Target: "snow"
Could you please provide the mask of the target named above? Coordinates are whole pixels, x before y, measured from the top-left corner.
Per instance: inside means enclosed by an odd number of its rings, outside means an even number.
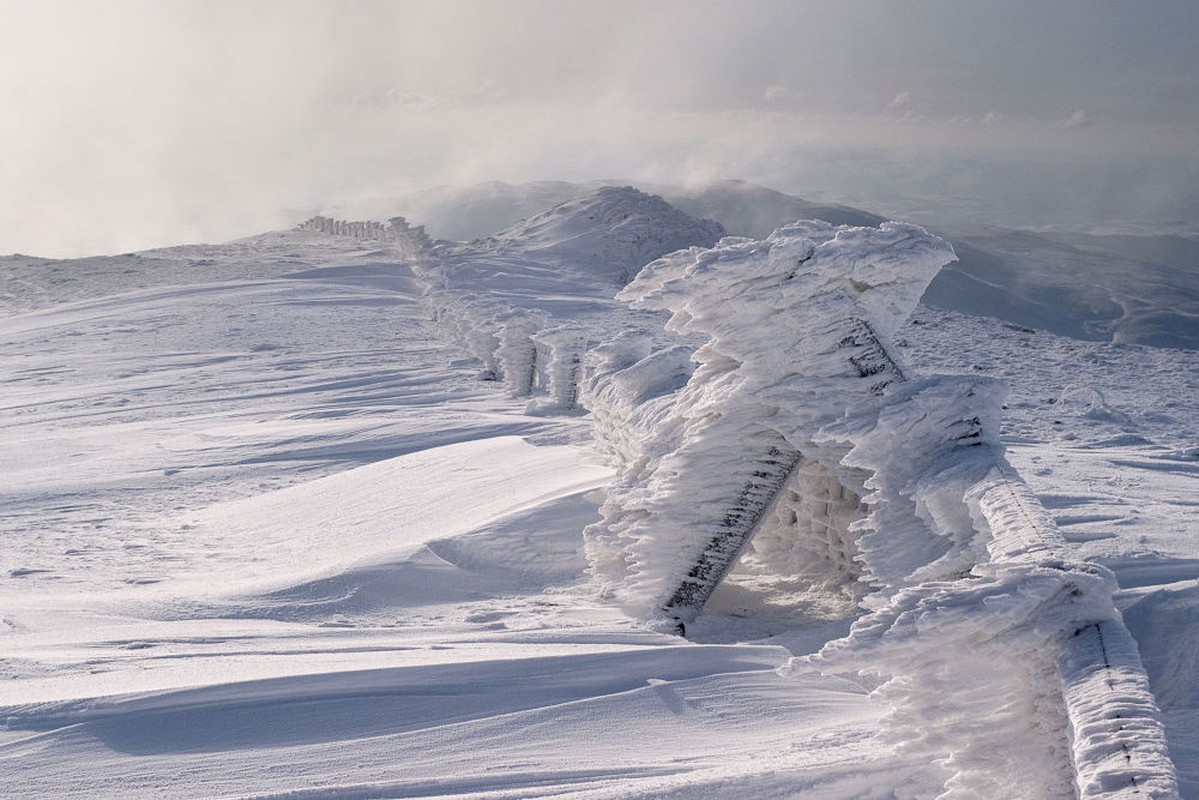
[[[945,215],[930,213],[927,218],[906,218],[953,242],[959,260],[937,274],[923,297],[926,305],[981,316],[997,317],[1014,324],[1081,339],[1191,349],[1199,348],[1199,239],[1193,235],[1098,235],[1037,228],[1011,229],[994,224],[945,224]],[[443,187],[387,199],[378,199],[335,209],[354,218],[388,216],[399,212],[426,223],[434,236],[450,239],[480,239],[558,204],[579,200],[614,182],[571,183],[545,181],[523,184],[487,183],[464,187]],[[719,222],[729,234],[764,239],[777,228],[800,219],[818,219],[837,225],[874,227],[888,219],[863,209],[812,202],[748,182],[727,180],[687,187],[640,183],[635,188],[658,195],[683,212]],[[882,198],[873,196],[871,208],[878,212]]]
[[[946,243],[916,227],[892,223],[868,229],[809,222],[784,227],[763,241],[727,237],[711,249],[680,251],[650,264],[618,295],[636,307],[671,311],[668,329],[710,337],[692,356],[699,365],[668,412],[657,398],[644,405],[651,422],[636,421],[640,408],[633,408],[634,430],[654,430],[653,437],[619,463],[623,473],[601,508],[605,520],[587,530],[589,553],[602,589],[639,615],[658,611],[690,622],[743,545],[735,543],[701,574],[692,568],[710,553],[725,529],[737,532],[729,542],[746,540],[774,511],[767,507],[806,456],[820,451],[816,433],[860,396],[873,394],[904,375],[887,343],[893,330],[912,311],[932,274],[954,256]],[[613,393],[597,382],[597,436],[619,442],[608,447],[620,453],[625,415],[601,408]],[[619,376],[615,386],[640,389]],[[634,364],[626,370],[649,371]]]
[[[715,403],[728,365],[696,335],[663,333],[664,312],[631,310],[612,298],[622,277],[578,256],[600,235],[580,224],[577,205],[558,210],[555,224],[472,243],[377,240],[369,227],[279,232],[245,240],[74,262],[3,260],[0,569],[0,761],[6,797],[795,797],[1071,796],[1076,779],[1089,796],[1115,796],[1124,748],[1152,742],[1152,728],[1110,726],[1114,707],[1140,726],[1156,702],[1183,797],[1199,797],[1196,651],[1199,400],[1197,353],[1072,339],[936,309],[875,308],[891,359],[907,376],[884,397],[846,390],[875,411],[918,394],[949,417],[963,408],[953,393],[972,385],[987,439],[1028,483],[1020,497],[1053,536],[1051,548],[987,550],[952,503],[988,473],[948,448],[908,460],[916,504],[945,536],[902,566],[930,579],[902,582],[849,531],[867,515],[867,486],[849,487],[854,470],[829,471],[826,457],[849,446],[817,442],[740,562],[680,638],[653,629],[596,594],[582,531],[599,520],[604,490],[622,485],[613,465],[663,457],[683,440],[675,403],[697,374]],[[1057,659],[1054,642],[1073,622],[1096,623],[1114,664],[1145,666],[1108,676],[1087,670],[1095,658]],[[498,381],[478,381],[482,362],[433,310],[444,300],[465,333],[493,337]],[[667,274],[698,263],[695,249],[640,275],[629,292],[670,292]],[[817,349],[756,366],[758,376],[786,376],[788,362],[819,363]],[[714,302],[675,323],[723,325],[731,305]],[[787,394],[762,377],[743,397],[782,407]],[[778,421],[791,437],[835,422],[823,414]],[[861,609],[867,572],[896,586]],[[1087,602],[1056,603],[1066,573]],[[832,243],[836,231],[815,225],[794,238]],[[909,418],[895,411],[879,435],[895,436]],[[728,435],[768,434],[739,417]],[[566,387],[575,389],[590,412],[566,409]],[[888,490],[907,491],[896,454]],[[538,373],[522,394],[504,376]],[[1090,715],[1096,725],[1072,733],[1066,720]],[[606,252],[632,252],[623,229]],[[970,582],[953,575],[967,563],[982,571]],[[734,329],[718,328],[726,347],[740,347]],[[773,316],[763,341],[789,330]],[[821,398],[838,384],[819,371]],[[726,239],[729,256],[754,246]],[[1161,780],[1142,793],[1169,796]],[[881,439],[870,459],[890,457]]]

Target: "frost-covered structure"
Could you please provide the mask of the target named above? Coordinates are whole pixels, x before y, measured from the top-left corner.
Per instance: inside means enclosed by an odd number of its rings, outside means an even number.
[[[512,397],[535,397],[532,409],[548,412],[572,412],[578,407],[584,352],[598,338],[586,323],[616,308],[627,314],[611,297],[644,264],[668,252],[694,245],[712,246],[723,234],[723,227],[710,220],[692,218],[659,198],[628,187],[603,187],[589,195],[567,201],[486,238],[468,242],[430,241],[422,229],[392,220],[395,246],[429,288],[423,300],[445,333],[481,364],[479,377],[502,382]],[[353,235],[359,228],[318,217],[306,224],[308,229]]]
[[[632,612],[682,632],[743,553],[847,592],[867,609],[846,638],[830,643],[814,662],[822,670],[874,675],[891,710],[889,729],[898,746],[944,768],[947,796],[1176,797],[1177,787],[1152,695],[1133,642],[1111,600],[1115,581],[1105,568],[1072,560],[1049,515],[1004,458],[997,434],[1002,387],[983,378],[911,376],[891,345],[892,333],[914,308],[930,278],[955,255],[947,243],[915,226],[887,222],[875,229],[802,222],[782,228],[763,241],[726,238],[712,248],[676,252],[648,265],[619,296],[637,307],[670,311],[669,329],[708,338],[693,354],[686,346],[650,352],[646,338],[628,335],[597,351],[586,395],[599,439],[622,469],[601,508],[603,520],[586,530],[586,549],[600,590]],[[1002,746],[979,746],[985,739],[967,733],[982,723],[993,728]]]
[[[870,612],[855,622],[849,637],[828,644],[816,662],[827,671],[853,670],[885,681],[876,694],[892,708],[889,728],[899,747],[945,768],[950,796],[1177,797],[1177,787],[1155,703],[1134,642],[1112,602],[1115,580],[1108,569],[1071,559],[1067,544],[1039,500],[1003,458],[997,435],[1000,389],[990,380],[936,376],[891,388],[878,402],[851,409],[824,434],[852,446],[840,463],[867,471],[866,517],[857,523],[862,561],[877,584],[865,603]],[[1000,747],[966,735],[983,720]]]
[[[774,514],[783,489],[797,481],[825,485],[835,495],[816,507],[786,510],[807,517],[846,570],[855,571],[856,535],[847,525],[858,516],[866,473],[839,465],[847,446],[827,439],[820,431],[851,406],[881,394],[887,386],[905,380],[904,366],[887,343],[894,329],[910,314],[931,276],[954,256],[948,244],[914,226],[890,222],[877,229],[836,227],[815,220],[782,228],[765,241],[725,238],[715,248],[681,251],[649,264],[619,296],[637,307],[671,311],[668,327],[681,333],[703,333],[710,339],[691,356],[697,363],[694,373],[684,370],[682,350],[648,356],[651,361],[600,366],[589,392],[601,439],[626,439],[604,422],[605,416],[644,432],[634,449],[625,446],[623,476],[603,506],[604,522],[588,530],[588,553],[602,588],[636,612],[685,621],[694,617],[754,534]]]
[[[566,412],[574,411],[578,405],[583,356],[588,341],[583,330],[570,326],[559,326],[539,332],[534,338],[538,351],[547,355],[541,359],[545,363],[544,380],[550,399],[547,409]]]
[[[410,257],[421,253],[430,247],[432,243],[423,226],[411,226],[404,217],[394,217],[386,222],[374,221],[355,221],[339,220],[318,215],[311,218],[297,226],[297,230],[307,231],[347,237],[364,241],[375,241],[390,244],[403,255]]]
[[[513,309],[502,323],[497,337],[498,341],[496,355],[506,388],[513,397],[529,396],[538,385],[539,368],[538,347],[534,337],[545,324],[545,314],[517,309]]]

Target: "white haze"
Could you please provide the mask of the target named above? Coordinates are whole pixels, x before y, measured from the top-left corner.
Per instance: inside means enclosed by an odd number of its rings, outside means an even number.
[[[65,256],[236,236],[294,223],[311,210],[362,197],[396,195],[439,184],[500,180],[628,178],[677,184],[735,176],[820,200],[851,202],[894,216],[1039,226],[1192,230],[1199,215],[1199,59],[1193,46],[1199,22],[1189,0],[1130,5],[1111,2],[851,2],[833,4],[787,0],[744,2],[314,2],[310,0],[6,1],[0,56],[0,251]]]

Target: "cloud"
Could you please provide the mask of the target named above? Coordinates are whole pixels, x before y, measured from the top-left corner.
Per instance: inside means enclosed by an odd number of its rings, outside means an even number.
[[[1086,112],[1080,109],[1076,111],[1068,117],[1061,120],[1056,125],[1065,130],[1072,130],[1091,126],[1095,124],[1094,119]]]
[[[770,85],[763,91],[763,98],[770,102],[776,102],[786,100],[791,95],[791,91],[788,87],[776,85]]]
[[[911,105],[911,92],[906,90],[898,93],[894,97],[887,105],[887,109],[894,111]]]
[[[448,98],[431,96],[418,92],[391,87],[383,91],[369,91],[358,94],[352,98],[352,104],[355,109],[362,110],[392,108],[422,111],[446,105],[451,102]]]
[[[860,199],[860,185],[893,195],[911,185],[899,177],[931,153],[970,161],[998,153],[1043,160],[1092,158],[1098,165],[1199,156],[1193,129],[1199,122],[1194,16],[1182,0],[1163,0],[1150,12],[1112,8],[1084,31],[1056,5],[1014,0],[1026,13],[1013,14],[983,2],[920,0],[938,13],[918,15],[884,0],[839,5],[808,0],[749,0],[736,4],[674,0],[563,4],[554,0],[405,0],[107,0],[8,0],[0,86],[0,252],[82,253],[242,235],[291,222],[284,209],[312,208],[367,196],[400,194],[435,184],[491,180],[631,178],[677,181],[706,177],[742,177],[797,191]],[[1104,109],[1101,125],[1082,112],[1053,125],[1063,105]],[[894,167],[872,182],[850,178],[880,159]],[[1025,42],[1017,59],[1011,43]]]

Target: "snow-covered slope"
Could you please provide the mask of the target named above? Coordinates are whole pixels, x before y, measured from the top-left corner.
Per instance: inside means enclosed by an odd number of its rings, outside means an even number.
[[[962,714],[952,734],[975,754],[1021,752],[1020,701],[1002,726],[970,725],[969,703],[979,698],[965,661],[931,695],[873,695],[874,678],[826,675],[807,656],[844,635],[860,610],[805,582],[770,576],[747,561],[719,588],[687,640],[650,631],[597,598],[587,578],[582,529],[598,519],[595,492],[613,473],[591,445],[589,418],[535,407],[478,376],[480,363],[428,313],[427,288],[541,315],[535,329],[571,326],[590,340],[627,339],[607,355],[667,344],[656,312],[631,312],[610,298],[618,287],[573,248],[564,223],[469,246],[439,245],[411,264],[384,243],[296,230],[229,243],[74,262],[4,259],[0,438],[0,772],[7,797],[47,797],[931,797],[953,787],[953,762],[935,761],[936,737],[897,750],[883,723],[927,702]],[[1137,638],[1186,797],[1199,797],[1199,713],[1193,620],[1199,606],[1197,353],[1065,338],[924,307],[896,333],[897,348],[920,371],[983,374],[1011,382],[1001,440],[1077,556],[1113,569],[1127,624]],[[662,374],[641,377],[643,392],[672,391],[688,379],[690,342],[656,362]],[[633,241],[621,234],[610,244],[618,254]]]
[[[577,277],[598,277],[618,286],[627,283],[643,265],[666,253],[692,246],[710,246],[725,234],[723,227],[709,220],[689,217],[661,198],[627,187],[602,187],[586,196],[568,201],[519,222],[487,239],[483,244],[503,252],[515,251],[559,263],[566,269],[584,274]]]
[[[951,230],[946,235],[957,244],[960,262],[944,271],[930,287],[924,302],[943,308],[979,315],[995,316],[1014,323],[1081,339],[1104,340],[1164,347],[1199,349],[1199,261],[1187,266],[1132,257],[1116,249],[1085,245],[1086,238],[1075,245],[1032,233],[977,227]],[[1135,251],[1174,261],[1180,250],[1169,247],[1169,240],[1188,241],[1177,237],[1146,238]]]

